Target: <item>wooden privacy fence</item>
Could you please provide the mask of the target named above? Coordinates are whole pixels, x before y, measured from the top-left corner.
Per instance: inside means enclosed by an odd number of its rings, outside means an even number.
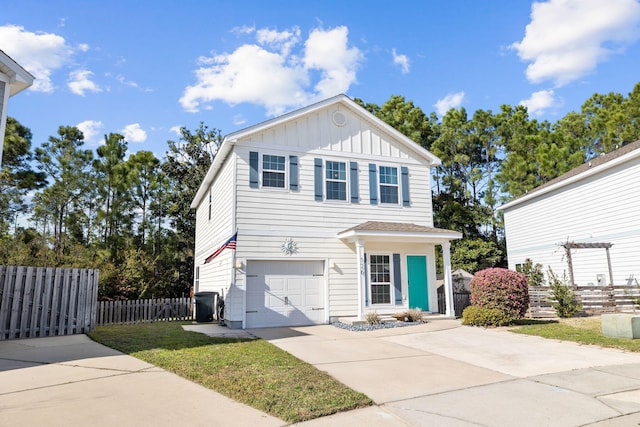
[[[471,304],[470,301],[470,293],[464,292],[454,292],[453,295],[454,311],[456,317],[461,317],[464,309]],[[438,312],[441,314],[446,314],[446,297],[444,292],[438,292]]]
[[[619,286],[580,286],[573,289],[575,295],[577,300],[583,307],[583,313],[588,315],[612,312],[631,311],[637,310],[639,306],[634,303],[640,297],[640,288],[637,286]],[[529,306],[528,316],[534,318],[542,318],[557,317],[556,313],[552,305],[550,288],[545,286],[529,286],[529,292],[530,308]]]
[[[99,270],[14,266],[0,266],[0,340],[20,338],[27,338],[87,333],[95,328]]]
[[[132,323],[140,323],[162,321],[178,321],[193,320],[192,299],[188,298],[176,298],[133,300],[107,301],[99,301],[97,313],[97,325],[121,324]]]

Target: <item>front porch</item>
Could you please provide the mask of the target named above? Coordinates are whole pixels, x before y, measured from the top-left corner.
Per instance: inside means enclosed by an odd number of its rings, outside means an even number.
[[[337,237],[354,249],[358,271],[357,279],[358,295],[358,308],[356,320],[363,321],[367,312],[375,311],[382,316],[389,316],[404,310],[417,308],[425,312],[438,313],[438,305],[435,268],[435,245],[441,245],[443,257],[446,304],[445,316],[454,317],[453,294],[450,257],[450,241],[463,237],[458,232],[413,224],[369,221],[338,233]]]

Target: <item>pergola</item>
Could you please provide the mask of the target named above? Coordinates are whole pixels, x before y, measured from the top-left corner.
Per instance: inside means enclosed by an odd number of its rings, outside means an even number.
[[[574,287],[576,286],[574,280],[573,264],[571,254],[571,249],[605,249],[606,253],[608,268],[610,285],[613,285],[613,276],[610,256],[609,249],[614,245],[611,243],[589,243],[569,242],[560,245],[564,247],[567,258],[571,286]]]

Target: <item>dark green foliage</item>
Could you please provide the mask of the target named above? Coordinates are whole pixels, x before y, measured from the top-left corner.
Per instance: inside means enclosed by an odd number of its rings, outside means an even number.
[[[495,327],[508,325],[514,320],[502,310],[495,308],[490,308],[472,305],[467,307],[463,310],[462,317],[464,325],[488,327]]]
[[[576,300],[575,294],[571,288],[567,283],[566,277],[560,278],[549,268],[547,273],[548,281],[551,291],[550,299],[558,317],[564,318],[568,318],[573,316],[582,309],[582,305]]]
[[[522,273],[527,277],[529,287],[530,286],[542,286],[544,283],[544,274],[542,270],[542,264],[538,263],[534,264],[531,259],[527,258],[520,271]]]
[[[461,268],[471,273],[481,270],[497,266],[503,260],[503,251],[500,250],[495,242],[489,240],[477,239],[463,239],[454,243],[451,259],[453,269]]]

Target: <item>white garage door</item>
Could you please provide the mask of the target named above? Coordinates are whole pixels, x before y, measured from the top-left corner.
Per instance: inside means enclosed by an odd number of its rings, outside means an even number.
[[[318,261],[247,261],[246,328],[288,326],[298,326],[324,323],[324,299],[323,295],[324,273],[324,262]]]

